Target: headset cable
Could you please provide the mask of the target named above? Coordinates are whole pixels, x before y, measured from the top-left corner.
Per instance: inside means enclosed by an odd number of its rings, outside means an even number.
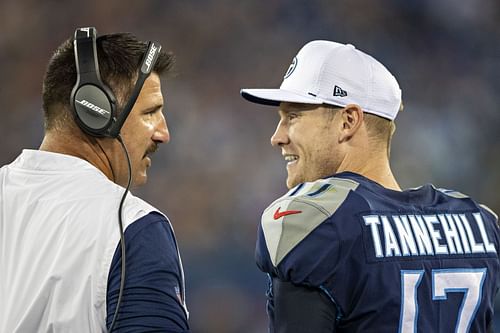
[[[129,191],[131,183],[131,164],[129,155],[125,145],[120,135],[118,135],[117,139],[120,143],[122,147],[127,160],[128,168],[128,181],[127,186],[122,196],[118,212],[118,217],[120,233],[121,253],[121,273],[119,294],[117,303],[115,311],[113,317],[112,322],[108,331],[110,333],[112,332],[116,323],[117,318],[122,299],[124,289],[125,279],[126,256],[125,247],[125,241],[122,214],[123,205],[126,197]]]

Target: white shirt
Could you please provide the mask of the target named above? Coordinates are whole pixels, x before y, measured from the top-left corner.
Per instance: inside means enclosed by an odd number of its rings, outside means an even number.
[[[118,224],[118,206],[125,189],[109,180],[104,174],[88,162],[72,156],[35,150],[25,150],[14,162],[0,169],[0,333],[27,332],[105,332],[106,300],[106,291],[110,264],[120,238]],[[156,209],[142,200],[129,194],[123,208],[124,228]]]

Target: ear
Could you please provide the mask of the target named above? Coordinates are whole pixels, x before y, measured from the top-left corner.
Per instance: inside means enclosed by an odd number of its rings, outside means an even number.
[[[364,118],[363,112],[360,106],[356,104],[350,104],[340,111],[341,130],[339,138],[339,143],[347,141],[351,139],[360,128]]]

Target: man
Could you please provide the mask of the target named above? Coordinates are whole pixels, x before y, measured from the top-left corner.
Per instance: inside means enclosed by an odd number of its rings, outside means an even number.
[[[106,331],[135,332],[155,331],[170,332],[189,332],[185,301],[183,271],[173,230],[167,217],[155,208],[130,193],[127,197],[125,187],[143,185],[146,181],[152,155],[161,143],[167,143],[170,138],[164,115],[160,76],[168,72],[173,62],[172,55],[161,51],[158,44],[141,42],[132,35],[123,33],[106,35],[96,38],[94,28],[81,28],[56,50],[49,63],[43,83],[43,100],[45,136],[39,150],[24,150],[14,162],[0,168],[0,332],[102,332]],[[122,143],[127,148],[129,157],[122,149]],[[121,228],[125,231],[122,240],[119,233]]]
[[[498,255],[500,240],[497,217],[492,211],[463,194],[426,185],[410,190],[401,190],[391,170],[389,162],[390,145],[396,114],[402,109],[401,94],[397,81],[381,63],[352,46],[328,41],[312,41],[304,46],[293,60],[279,89],[244,89],[240,92],[244,98],[256,103],[279,106],[280,121],[270,143],[279,148],[287,164],[287,185],[289,192],[272,203],[263,213],[257,241],[256,258],[259,268],[269,275],[268,308],[271,332],[493,332],[493,307],[495,295],[500,285]]]

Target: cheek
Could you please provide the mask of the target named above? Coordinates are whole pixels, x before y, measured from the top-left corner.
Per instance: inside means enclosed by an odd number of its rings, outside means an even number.
[[[148,141],[143,138],[137,138],[135,142],[134,143],[134,154],[138,159],[142,160],[143,157],[149,147],[148,145]]]
[[[129,136],[123,138],[129,155],[130,160],[132,165],[135,165],[141,161],[144,155],[147,148],[143,142],[143,140],[140,140],[140,136],[138,136],[131,134],[133,135],[127,135]]]
[[[151,138],[152,126],[148,125],[143,122],[137,121],[129,125],[131,126],[127,128],[126,134],[124,131],[123,135],[124,139],[128,137],[130,146],[141,146]]]
[[[308,153],[305,155],[314,166],[314,168],[329,168],[338,159],[338,147],[333,139],[329,133],[323,133],[312,137],[308,145]]]
[[[300,143],[301,148],[305,156],[312,159],[318,159],[323,153],[328,148],[324,147],[327,145],[327,139],[320,133],[311,133],[303,137]]]
[[[138,137],[145,136],[147,137],[151,135],[149,133],[153,132],[154,128],[154,122],[152,116],[147,114],[145,115],[141,115],[131,114],[125,123],[122,129],[122,132],[124,135],[127,134],[136,138]]]

